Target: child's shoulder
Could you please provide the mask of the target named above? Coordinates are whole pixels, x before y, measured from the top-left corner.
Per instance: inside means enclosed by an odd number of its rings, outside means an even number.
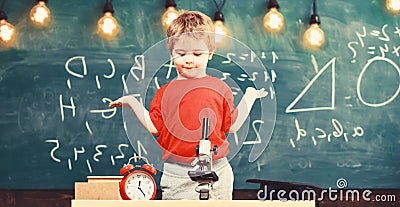
[[[227,83],[219,78],[212,76],[207,76],[209,77],[209,81],[212,83],[214,83],[225,87],[229,87]]]
[[[204,84],[212,88],[225,94],[226,93],[231,93],[231,90],[229,85],[224,81],[219,78],[212,76],[208,76],[206,82],[208,83]]]

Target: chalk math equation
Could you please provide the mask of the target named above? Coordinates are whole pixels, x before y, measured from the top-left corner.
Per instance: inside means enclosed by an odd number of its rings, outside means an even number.
[[[357,63],[357,58],[361,52],[366,52],[367,58],[366,63],[358,63],[362,68],[355,68],[354,71],[360,70],[357,77],[356,92],[355,98],[358,105],[370,107],[374,108],[379,107],[383,107],[391,103],[399,96],[400,90],[400,70],[398,65],[400,45],[399,46],[400,29],[396,26],[391,28],[386,24],[378,29],[374,28],[369,30],[364,26],[359,31],[355,32],[356,40],[347,42],[347,46],[352,54],[352,59],[350,62],[353,64]],[[308,83],[295,99],[289,104],[285,111],[287,113],[294,113],[316,111],[324,111],[335,110],[336,106],[336,88],[337,88],[335,76],[336,72],[336,57],[333,58],[320,69],[314,56],[311,56],[311,61],[314,67],[315,75]],[[313,146],[317,146],[319,142],[324,141],[329,143],[341,137],[344,142],[348,142],[350,138],[358,138],[364,136],[364,129],[356,123],[352,123],[354,126],[346,130],[343,126],[340,121],[334,118],[331,119],[331,128],[334,130],[327,130],[317,127],[312,130],[306,130],[302,128],[299,120],[295,118],[293,123],[296,129],[296,135],[289,138],[289,142],[292,147],[296,148],[297,144],[306,138],[309,139]],[[365,83],[376,85],[378,88],[383,80],[367,81],[367,76],[371,77],[373,73],[377,73],[377,66],[378,62],[380,67],[385,66],[384,70],[381,67],[379,73],[394,73],[398,81],[393,88],[386,88],[389,94],[384,98],[378,99],[362,90]],[[297,107],[297,103],[303,98],[318,81],[328,81],[320,77],[325,73],[330,73],[330,80],[331,90],[324,93],[326,94],[325,103],[320,103],[320,106],[306,107]],[[351,109],[354,105],[349,101],[355,96],[350,94],[343,97],[346,102],[345,106]]]

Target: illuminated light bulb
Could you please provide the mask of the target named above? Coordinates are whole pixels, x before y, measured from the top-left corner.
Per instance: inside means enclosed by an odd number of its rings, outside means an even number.
[[[264,16],[264,26],[268,31],[273,32],[277,32],[281,30],[283,28],[284,24],[284,18],[282,14],[275,8],[271,8],[268,13]]]
[[[16,35],[16,30],[14,26],[6,21],[7,20],[7,16],[5,14],[1,9],[0,11],[0,44],[7,47],[13,45],[14,41],[15,43]]]
[[[102,18],[98,21],[98,25],[97,29],[100,36],[106,39],[113,40],[111,39],[115,39],[118,34],[120,29],[117,20],[113,17],[111,12],[106,12]]]
[[[215,39],[216,43],[219,43],[224,42],[225,39],[227,39],[226,37],[228,34],[229,33],[227,28],[225,26],[223,22],[224,22],[224,18],[222,13],[221,11],[217,11],[214,16],[214,23],[215,35]]]
[[[215,37],[216,42],[220,42],[224,40],[225,36],[228,34],[228,30],[227,29],[224,25],[222,21],[218,20],[214,22],[215,34],[216,34]]]
[[[42,27],[48,26],[50,23],[51,17],[49,8],[46,6],[47,0],[39,0],[37,4],[31,9],[30,16],[31,21],[37,26]]]
[[[386,0],[386,6],[387,10],[393,13],[398,13],[400,10],[400,0]]]
[[[325,42],[325,37],[324,33],[320,27],[319,28],[320,21],[319,17],[316,13],[316,0],[314,0],[313,3],[313,13],[310,18],[309,23],[310,27],[306,30],[303,36],[303,41],[306,46],[312,49],[316,49],[323,45]]]
[[[100,36],[105,39],[109,40],[113,40],[114,39],[118,36],[120,29],[118,22],[112,15],[114,11],[111,3],[109,1],[105,6],[103,12],[104,12],[104,16],[98,21],[97,26],[97,30]]]
[[[314,48],[318,48],[324,44],[325,42],[325,37],[324,33],[318,24],[311,24],[309,28],[305,31],[303,38],[304,42],[307,47]]]
[[[284,26],[284,18],[282,14],[278,11],[279,7],[277,0],[269,0],[268,5],[269,12],[264,16],[264,27],[270,32],[275,33],[280,31]]]
[[[175,6],[169,6],[164,14],[163,14],[161,19],[164,29],[168,29],[168,28],[172,21],[178,17],[179,15],[178,11],[176,11]]]

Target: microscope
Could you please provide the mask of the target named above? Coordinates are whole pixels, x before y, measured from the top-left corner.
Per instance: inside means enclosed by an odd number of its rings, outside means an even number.
[[[195,167],[194,170],[188,171],[188,174],[191,180],[198,182],[198,185],[195,190],[199,193],[199,200],[209,200],[212,195],[213,183],[218,181],[218,175],[212,169],[212,151],[216,155],[218,151],[216,144],[211,150],[211,144],[209,136],[210,134],[210,127],[209,118],[203,118],[202,129],[202,136],[199,143],[196,147],[196,156],[194,160],[191,164]]]

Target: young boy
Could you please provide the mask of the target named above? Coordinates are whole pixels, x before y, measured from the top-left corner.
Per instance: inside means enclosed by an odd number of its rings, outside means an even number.
[[[163,150],[162,157],[165,161],[163,174],[161,178],[162,199],[199,199],[199,193],[194,190],[198,183],[191,180],[188,175],[188,171],[194,169],[191,164],[196,156],[196,149],[202,134],[202,118],[210,118],[210,136],[211,146],[217,145],[218,149],[217,155],[213,155],[212,160],[213,171],[217,173],[219,180],[213,184],[212,199],[231,200],[232,196],[234,178],[232,169],[226,157],[229,152],[225,133],[232,133],[238,130],[246,119],[256,99],[265,97],[267,93],[263,89],[257,90],[251,87],[247,89],[237,108],[233,108],[233,97],[232,92],[227,84],[219,79],[207,75],[206,70],[207,65],[215,50],[215,35],[212,20],[201,12],[189,11],[183,13],[173,21],[167,31],[168,40],[167,44],[178,74],[177,78],[162,86],[157,92],[150,105],[150,113],[134,96],[124,96],[111,103],[110,107],[130,107],[144,127],[152,134],[158,137],[157,142]]]

